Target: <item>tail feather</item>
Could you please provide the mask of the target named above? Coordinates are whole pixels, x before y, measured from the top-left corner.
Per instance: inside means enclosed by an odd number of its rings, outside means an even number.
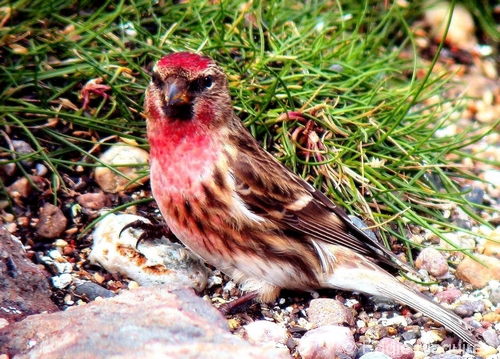
[[[360,265],[360,261],[352,261],[350,265],[343,264],[336,266],[335,271],[333,275],[326,275],[322,286],[351,291],[356,291],[377,296],[385,297],[409,306],[419,311],[441,324],[450,331],[454,333],[467,343],[473,346],[479,343],[469,330],[467,325],[459,316],[422,294],[413,290],[373,263],[368,263],[364,260],[364,264]]]
[[[479,343],[469,330],[468,326],[461,318],[451,311],[430,299],[421,293],[414,291],[399,281],[399,283],[402,287],[395,291],[393,288],[381,287],[380,290],[383,296],[404,304],[413,308],[443,325],[447,329],[455,334],[470,345],[475,345]]]

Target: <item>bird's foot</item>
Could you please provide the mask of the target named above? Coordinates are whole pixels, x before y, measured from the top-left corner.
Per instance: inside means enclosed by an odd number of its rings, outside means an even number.
[[[136,249],[142,241],[147,240],[145,241],[163,237],[162,236],[169,237],[171,233],[169,228],[165,225],[157,221],[153,223],[148,223],[141,220],[136,220],[124,226],[121,230],[119,236],[126,230],[130,228],[136,229],[140,229],[144,232],[140,234],[136,244]]]

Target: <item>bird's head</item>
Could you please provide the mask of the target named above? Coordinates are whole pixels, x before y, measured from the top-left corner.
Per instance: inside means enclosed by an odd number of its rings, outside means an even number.
[[[145,100],[145,109],[148,120],[148,128],[149,132],[165,128],[191,128],[195,126],[201,128],[213,128],[223,125],[230,120],[232,113],[232,107],[229,92],[227,79],[221,68],[209,57],[187,52],[178,52],[163,57],[154,67],[150,83],[147,90]]]

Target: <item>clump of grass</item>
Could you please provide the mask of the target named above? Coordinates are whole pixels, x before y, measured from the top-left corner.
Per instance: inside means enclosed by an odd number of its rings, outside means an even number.
[[[441,94],[449,83],[449,74],[428,72],[423,78],[416,75],[420,68],[408,20],[413,5],[384,7],[384,1],[350,2],[251,1],[245,2],[206,1],[183,4],[152,3],[148,1],[110,2],[98,7],[92,2],[17,0],[0,9],[7,15],[0,28],[0,80],[4,85],[0,91],[0,115],[5,138],[24,139],[36,150],[24,158],[12,151],[7,142],[1,142],[1,165],[12,161],[19,168],[18,175],[27,175],[20,161],[27,158],[45,163],[51,170],[54,203],[67,187],[67,176],[91,175],[92,166],[100,165],[95,148],[97,142],[103,148],[125,138],[147,148],[142,103],[152,64],[162,55],[176,51],[201,51],[217,60],[227,71],[236,110],[249,129],[269,151],[352,213],[358,214],[380,228],[381,237],[392,235],[406,242],[405,228],[409,222],[438,233],[458,228],[442,215],[443,209],[460,208],[476,220],[480,221],[473,208],[486,208],[468,203],[454,179],[472,175],[444,160],[450,153],[459,158],[467,156],[463,148],[480,138],[489,129],[466,130],[454,137],[438,137],[434,134],[440,127],[459,119],[460,103],[443,98],[432,105],[428,100]],[[105,95],[91,92],[89,105],[83,107],[82,90],[92,88],[91,80],[106,85]]]

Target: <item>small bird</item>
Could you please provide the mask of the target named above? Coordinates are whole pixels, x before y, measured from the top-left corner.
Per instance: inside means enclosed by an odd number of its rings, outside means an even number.
[[[354,225],[344,211],[300,177],[285,167],[261,147],[246,129],[233,110],[227,79],[221,67],[209,57],[187,52],[179,52],[165,56],[155,65],[145,97],[145,109],[150,150],[151,183],[153,195],[169,228],[181,242],[207,262],[230,276],[247,291],[255,291],[262,302],[274,302],[282,288],[304,291],[311,291],[321,288],[333,288],[385,297],[412,307],[440,323],[472,346],[478,343],[463,320],[453,313],[402,283],[381,267],[401,267],[394,254]]]

